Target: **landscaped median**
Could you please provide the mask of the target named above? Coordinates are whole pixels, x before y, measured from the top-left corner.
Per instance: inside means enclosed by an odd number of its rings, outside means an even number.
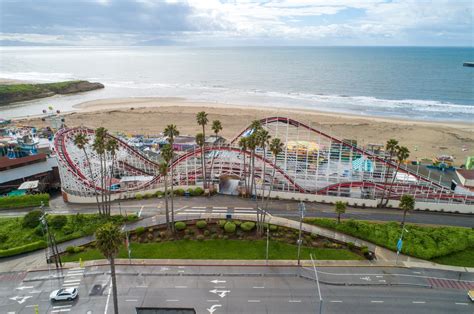
[[[39,217],[43,214],[39,211],[33,211],[23,217],[7,218],[0,218],[0,257],[4,257],[16,255],[44,248],[46,247],[45,237],[42,226],[40,224]],[[93,234],[98,227],[106,221],[106,218],[96,214],[77,214],[75,215],[48,215],[47,221],[48,221],[49,230],[54,233],[55,238],[58,243]],[[135,215],[129,215],[127,218],[123,216],[111,216],[110,219],[117,224],[121,224],[128,220],[131,221],[138,219]]]
[[[459,266],[474,267],[474,230],[469,228],[441,226],[422,226],[410,224],[405,224],[405,230],[403,240],[402,253],[408,255],[444,264]],[[401,227],[399,223],[395,222],[384,223],[353,220],[344,220],[339,223],[335,219],[319,218],[306,218],[305,223],[311,224],[341,232],[373,243],[395,251],[401,232]]]
[[[179,221],[175,223],[176,233],[169,232],[165,225],[156,226],[148,228],[139,227],[131,235],[131,257],[139,259],[216,259],[239,260],[266,260],[266,234],[261,237],[257,235],[255,222],[234,220],[216,220]],[[358,248],[351,244],[338,243],[314,234],[303,233],[302,238],[301,259],[310,259],[310,252],[318,260],[363,260],[367,248]],[[297,260],[297,248],[298,230],[273,225],[269,225],[269,239],[269,260]],[[96,249],[93,243],[83,250],[78,248],[69,248],[67,253],[62,257],[62,261],[70,261],[104,259],[103,255]],[[122,246],[119,251],[118,258],[128,258],[128,253],[126,247]]]
[[[50,197],[49,194],[44,193],[44,194],[25,195],[13,196],[8,196],[0,197],[0,209],[24,208],[31,207],[39,207],[43,202],[43,205],[48,206]]]

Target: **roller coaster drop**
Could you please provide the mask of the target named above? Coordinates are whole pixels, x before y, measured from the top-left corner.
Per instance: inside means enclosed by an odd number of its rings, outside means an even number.
[[[269,190],[272,185],[275,192],[295,193],[295,199],[299,198],[298,193],[324,195],[365,199],[376,199],[389,193],[391,199],[399,199],[402,194],[412,194],[417,201],[468,204],[474,203],[474,197],[455,193],[448,187],[434,181],[403,165],[397,169],[398,165],[384,158],[363,150],[349,142],[340,140],[306,124],[284,117],[269,117],[261,120],[262,126],[274,138],[280,138],[285,148],[276,158],[267,150],[257,149],[255,153],[255,174],[258,191]],[[101,185],[99,159],[89,143],[82,151],[74,145],[74,136],[79,133],[84,133],[92,144],[94,137],[94,130],[85,128],[66,128],[58,131],[54,140],[54,146],[58,159],[63,195],[90,198],[98,191],[108,190],[117,198],[121,198],[139,193],[151,192],[164,189],[164,181],[157,171],[158,165],[117,137],[119,149],[115,156],[113,168],[111,156],[107,157],[106,166],[109,171],[113,169],[113,177],[106,180],[109,184]],[[237,186],[242,186],[246,175],[249,171],[245,158],[250,158],[250,151],[243,150],[237,146],[239,138],[248,136],[254,131],[248,127],[235,137],[228,145],[205,146],[207,178],[213,185],[217,185],[224,178],[235,178],[240,181]],[[194,148],[176,157],[171,166],[174,170],[173,184],[180,187],[202,185],[202,177],[201,148]],[[120,179],[125,177],[137,177],[142,178],[132,185],[120,184]],[[314,148],[295,149],[292,143],[312,143]],[[394,177],[396,172],[404,175]]]

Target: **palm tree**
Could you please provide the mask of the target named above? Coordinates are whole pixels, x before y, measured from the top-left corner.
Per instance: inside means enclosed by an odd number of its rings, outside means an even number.
[[[405,223],[406,215],[409,210],[413,210],[415,207],[415,200],[413,196],[411,195],[402,195],[401,199],[400,197],[399,207],[404,211],[403,218],[402,222],[401,223],[402,232],[403,232],[403,228]]]
[[[118,314],[118,308],[117,289],[115,267],[115,257],[118,252],[123,240],[123,236],[118,226],[110,222],[103,225],[97,229],[95,233],[96,241],[96,246],[99,251],[109,260],[111,270],[112,286],[113,295],[114,311],[115,314]]]
[[[105,139],[107,130],[102,127],[95,130],[95,136],[93,145],[93,149],[97,154],[99,159],[100,165],[100,178],[101,210],[102,214],[105,214],[106,210],[105,209],[105,198],[104,200],[105,192],[104,194],[106,184],[105,180],[106,162],[106,144]]]
[[[206,127],[208,121],[207,114],[206,112],[202,111],[197,113],[196,118],[198,125],[202,126],[202,130],[203,142],[202,148],[205,146],[205,125]],[[201,157],[203,162],[203,186],[205,190],[207,187],[207,178],[206,167],[204,150],[205,149],[201,149],[202,155]]]
[[[258,145],[259,145],[257,137],[259,131],[262,127],[261,122],[260,120],[255,120],[251,123],[250,127],[252,131],[251,135],[250,135],[246,138],[248,139],[247,144],[251,152],[251,170],[250,177],[251,175],[250,182],[250,193],[252,194],[254,193],[255,181],[255,151]]]
[[[174,153],[174,149],[173,145],[174,143],[175,137],[179,136],[179,132],[176,125],[172,124],[171,124],[166,127],[164,131],[164,135],[168,137],[168,141],[171,147],[171,159],[169,163],[171,170],[171,223],[173,227],[174,225],[174,193],[173,189],[174,185],[174,168],[173,163]],[[174,231],[174,226],[173,229]]]
[[[340,220],[341,214],[344,214],[346,210],[346,203],[341,201],[337,201],[335,204],[335,209],[334,207],[336,214],[337,212],[338,218],[338,223],[340,223]]]
[[[266,159],[266,149],[268,144],[271,137],[268,131],[262,128],[261,128],[256,132],[255,136],[257,144],[258,147],[262,148],[263,152],[263,158]],[[263,164],[263,170],[261,178],[262,183],[261,184],[261,196],[262,206],[263,208],[264,198],[264,192],[266,176],[266,163],[264,159]],[[265,217],[265,212],[264,210],[260,217],[261,222],[260,220],[258,231],[263,234],[263,224]],[[256,200],[258,200],[258,196],[256,194]],[[256,187],[255,185],[255,189],[256,191]]]
[[[210,128],[214,131],[215,135],[215,139],[217,142],[218,138],[218,133],[223,129],[222,126],[221,122],[219,120],[215,120],[212,123],[212,127]],[[212,154],[211,171],[210,169],[211,181],[213,177],[213,172],[214,162],[216,154],[214,153]]]
[[[89,171],[91,180],[94,182],[95,180],[94,179],[91,165],[88,154],[87,155],[86,147],[89,143],[89,140],[87,136],[83,133],[77,133],[74,139],[74,145],[83,151],[83,152],[85,156]],[[99,214],[101,214],[101,209],[98,197],[97,190],[95,183],[93,184],[94,192],[94,196],[95,196]]]
[[[161,175],[164,179],[165,189],[165,208],[166,224],[169,231],[170,229],[169,208],[168,205],[168,193],[167,188],[168,190],[167,182],[168,168],[168,164],[165,162],[161,162],[159,165],[159,169],[160,177]]]
[[[386,143],[386,145],[385,150],[389,152],[389,156],[388,161],[385,155],[385,160],[387,163],[387,161],[391,163],[391,161],[395,153],[398,149],[398,141],[394,139],[389,139]],[[384,187],[386,187],[387,186],[389,171],[391,167],[386,164],[386,169],[384,177]],[[380,206],[382,206],[384,200],[385,192],[385,188],[383,191],[382,197],[380,201]]]
[[[274,157],[274,164],[272,176],[272,180],[270,186],[269,193],[268,191],[267,201],[265,207],[265,209],[267,209],[270,198],[271,193],[273,189],[274,184],[274,180],[276,172],[277,162],[277,156],[283,151],[284,145],[279,138],[273,138],[270,144],[269,148],[272,153]]]
[[[106,200],[107,205],[106,206],[106,215],[110,216],[111,208],[111,191],[112,179],[114,176],[114,166],[116,154],[119,148],[117,140],[116,141],[113,137],[106,142],[106,150],[111,156],[111,167],[109,179],[108,190],[108,200]]]
[[[397,174],[400,168],[402,162],[408,158],[410,153],[407,147],[402,146],[398,148],[397,153],[397,161],[398,161],[396,170],[394,176],[393,176],[389,191],[385,202],[385,206],[387,205],[391,195],[392,187],[395,181],[396,177]]]
[[[240,149],[244,152],[243,155],[243,171],[244,183],[245,195],[249,194],[248,193],[247,177],[246,164],[246,152],[248,147],[247,146],[247,138],[243,137],[242,136],[239,140],[239,145]]]
[[[164,173],[165,181],[165,201],[166,211],[167,221],[171,230],[174,231],[174,225],[170,224],[169,217],[168,196],[168,169],[173,158],[173,152],[170,144],[166,144],[162,147],[161,151],[161,155],[167,168],[165,175]],[[161,168],[164,164],[160,164],[160,174],[164,172]]]
[[[204,150],[205,138],[203,133],[198,133],[195,138],[196,144],[200,147],[201,151],[201,162],[202,170],[203,184],[203,188],[205,188],[205,175],[204,170],[205,172],[204,155]]]

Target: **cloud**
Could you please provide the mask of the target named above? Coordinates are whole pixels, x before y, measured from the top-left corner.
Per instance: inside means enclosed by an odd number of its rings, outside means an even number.
[[[143,42],[169,44],[177,43],[214,45],[234,43],[242,44],[262,42],[268,44],[350,45],[355,44],[406,44],[471,45],[473,30],[472,20],[473,8],[471,0],[435,0],[429,1],[407,0],[332,0],[190,0],[76,0],[72,1],[54,0],[23,0],[2,0],[1,6],[0,39],[57,44],[102,45],[113,44],[134,44]]]

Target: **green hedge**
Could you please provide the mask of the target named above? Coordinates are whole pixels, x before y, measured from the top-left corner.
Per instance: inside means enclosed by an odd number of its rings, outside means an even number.
[[[0,209],[22,208],[27,207],[33,207],[40,206],[42,201],[45,206],[49,206],[49,201],[50,195],[45,193],[45,194],[26,195],[16,196],[10,196],[0,197]]]
[[[46,246],[46,242],[42,240],[35,242],[31,243],[21,246],[15,247],[10,249],[0,250],[0,257],[6,257],[20,254],[36,250],[45,248]]]
[[[201,220],[196,222],[196,226],[197,228],[202,229],[206,228],[207,224],[208,223],[204,220]]]
[[[186,223],[185,223],[181,221],[177,221],[179,222],[175,222],[175,229],[179,231],[186,229]]]
[[[404,234],[402,253],[427,260],[465,250],[474,247],[474,230],[466,228],[456,227],[436,227],[420,226],[409,224],[404,227],[409,231]],[[379,223],[351,220],[342,221],[339,225],[335,219],[315,218],[306,218],[305,222],[327,228],[336,230],[390,249],[396,252],[396,246],[401,232],[400,223],[395,222],[383,223]]]
[[[244,231],[248,232],[252,230],[255,226],[256,225],[255,222],[253,222],[247,221],[249,222],[245,222],[240,225],[240,228]]]

